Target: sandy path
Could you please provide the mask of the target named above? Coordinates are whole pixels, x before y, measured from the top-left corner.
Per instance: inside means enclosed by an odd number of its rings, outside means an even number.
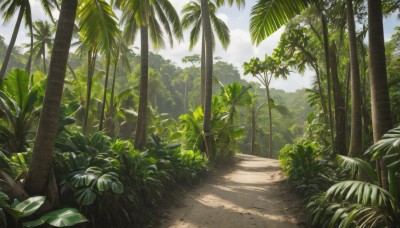
[[[211,177],[205,180],[199,187],[186,193],[178,203],[166,212],[166,219],[163,220],[161,227],[169,227],[190,228],[194,227],[225,228],[245,228],[249,227],[286,228],[299,227],[303,220],[301,202],[294,194],[290,192],[287,185],[284,181],[277,160],[268,159],[245,155],[242,155],[239,163],[229,170],[222,171],[218,171]]]

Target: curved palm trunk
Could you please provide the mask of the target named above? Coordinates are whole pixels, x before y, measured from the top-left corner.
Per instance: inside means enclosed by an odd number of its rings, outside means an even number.
[[[268,105],[269,123],[269,158],[272,158],[272,147],[273,149],[272,140],[272,132],[273,134],[272,125],[272,111],[270,99],[269,82],[266,87],[267,97]]]
[[[0,82],[4,79],[7,67],[12,53],[13,48],[15,44],[16,40],[25,10],[25,6],[23,4],[20,8],[18,16],[9,45],[7,49],[6,53],[0,72]]]
[[[99,131],[102,131],[103,129],[103,124],[105,109],[106,102],[107,100],[106,95],[107,97],[108,80],[109,78],[110,62],[111,57],[108,54],[107,59],[107,65],[106,74],[104,90],[102,106],[100,118],[99,127]]]
[[[332,79],[335,110],[335,124],[336,132],[335,143],[337,152],[342,155],[346,155],[346,136],[345,131],[346,117],[344,99],[341,86],[339,79],[337,62],[336,51],[336,46],[334,45],[332,46],[330,55]]]
[[[205,45],[205,91],[204,114],[204,119],[203,128],[204,140],[206,148],[206,152],[210,155],[214,154],[213,153],[213,143],[212,139],[213,139],[211,131],[211,118],[212,96],[212,83],[213,63],[213,59],[212,36],[212,31],[209,11],[208,6],[208,0],[201,0],[202,23],[204,35]]]
[[[149,51],[148,32],[148,28],[144,26],[140,27],[141,41],[141,66],[140,89],[140,94],[139,101],[138,116],[136,130],[134,145],[136,149],[141,150],[146,145],[147,137],[146,126],[147,128],[147,108],[148,86],[148,77]]]
[[[347,0],[347,18],[349,38],[350,54],[351,78],[351,101],[352,105],[351,124],[351,134],[349,156],[354,157],[360,153],[362,149],[362,130],[361,101],[360,78],[358,56],[357,47],[356,32],[355,27],[353,7],[352,0]]]
[[[382,5],[381,0],[368,0],[369,49],[369,68],[370,76],[371,98],[372,123],[373,129],[373,137],[375,143],[379,141],[383,135],[389,131],[393,127],[391,113],[389,92],[387,80],[386,62],[385,53],[384,37],[382,17]],[[387,188],[388,186],[386,167],[382,160],[379,165],[381,167],[380,171],[381,183],[382,187]]]
[[[58,24],[52,52],[49,71],[43,104],[37,132],[33,148],[32,155],[27,176],[24,183],[26,191],[31,195],[40,195],[45,193],[45,190],[52,172],[51,171],[57,130],[58,126],[59,114],[67,65],[75,18],[77,6],[77,0],[63,0]]]

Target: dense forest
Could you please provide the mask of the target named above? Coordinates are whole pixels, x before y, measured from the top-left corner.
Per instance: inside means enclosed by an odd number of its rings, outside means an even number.
[[[400,128],[396,127],[400,122],[400,25],[388,37],[384,37],[383,18],[395,14],[400,20],[400,2],[394,0],[338,1],[310,0],[259,0],[255,2],[240,0],[199,0],[188,2],[181,12],[177,12],[169,0],[41,0],[47,20],[32,21],[31,0],[0,0],[0,16],[5,24],[15,15],[17,19],[10,41],[6,43],[1,31],[0,37],[0,227],[58,227],[71,226],[94,227],[141,227],[154,224],[161,207],[173,199],[180,186],[191,186],[200,181],[214,168],[235,162],[235,154],[240,153],[278,159],[290,185],[304,200],[309,227],[396,227],[400,222]],[[251,7],[249,28],[253,44],[257,45],[285,25],[276,50],[262,58],[251,58],[239,69],[214,54],[216,43],[226,49],[230,43],[230,27],[217,15],[221,6]],[[287,79],[293,71],[301,74],[312,71],[313,87],[287,92],[271,87],[271,82],[279,78]],[[188,52],[179,65],[150,49],[150,44],[156,50],[175,45],[182,39],[186,30],[190,31]],[[21,26],[28,28],[29,43],[15,43]],[[201,46],[201,53],[190,52],[198,42]]]

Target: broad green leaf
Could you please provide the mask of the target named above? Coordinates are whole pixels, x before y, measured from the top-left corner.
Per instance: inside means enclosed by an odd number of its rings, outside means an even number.
[[[0,191],[0,202],[2,200],[6,201],[9,200],[9,197],[4,193]]]
[[[31,197],[16,205],[14,208],[15,209],[23,213],[22,217],[25,217],[31,215],[37,211],[44,202],[46,198],[47,197],[41,196],[37,196],[35,197]]]
[[[78,191],[74,194],[78,203],[85,206],[93,204],[96,199],[97,195],[96,194],[91,188],[87,187],[87,188],[82,189]]]
[[[71,208],[63,208],[65,209],[55,210],[57,211],[52,211],[44,215],[40,218],[34,221],[26,222],[23,223],[24,227],[34,227],[47,223],[53,226],[58,227],[68,227],[73,226],[80,223],[87,222],[89,221],[81,214],[75,209]]]
[[[12,70],[4,80],[4,92],[14,100],[15,100],[20,108],[23,109],[26,102],[28,98],[29,90],[29,76],[27,72],[21,69],[17,68]]]

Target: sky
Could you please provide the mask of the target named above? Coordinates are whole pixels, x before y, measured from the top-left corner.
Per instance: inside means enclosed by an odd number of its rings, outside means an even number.
[[[225,21],[230,29],[231,42],[227,50],[224,50],[218,43],[214,55],[221,57],[223,61],[233,64],[239,71],[243,78],[247,80],[253,80],[250,75],[246,76],[242,75],[243,69],[243,63],[248,61],[253,57],[263,58],[265,54],[271,55],[273,50],[277,45],[284,28],[280,29],[269,37],[258,46],[252,44],[249,32],[249,24],[251,7],[255,2],[255,0],[249,0],[244,8],[238,11],[237,7],[223,7],[218,10],[218,16]],[[200,42],[190,53],[189,48],[189,30],[184,33],[184,40],[179,43],[176,42],[173,48],[168,47],[163,50],[152,50],[175,63],[179,66],[185,67],[181,60],[185,56],[196,54],[200,54]],[[311,87],[314,76],[313,71],[308,70],[302,76],[295,72],[291,73],[287,80],[276,79],[271,83],[271,87],[290,92],[306,87]],[[399,26],[400,22],[396,17],[397,14],[384,20],[385,32],[385,39],[388,41],[394,32],[394,27]],[[6,43],[8,43],[16,20],[16,16],[5,24],[0,24],[0,35],[4,37]],[[34,0],[31,3],[34,20],[46,19],[45,13],[41,10],[40,1]],[[27,30],[21,27],[17,40],[17,44],[28,43]],[[179,14],[184,5],[191,0],[170,0]],[[139,47],[141,42],[137,41],[134,46]],[[58,18],[57,11],[53,17]]]

